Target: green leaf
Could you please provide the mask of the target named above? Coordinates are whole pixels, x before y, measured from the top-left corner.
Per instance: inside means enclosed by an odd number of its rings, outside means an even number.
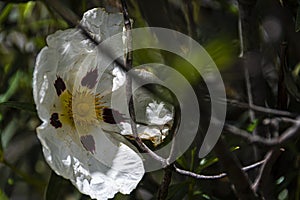
[[[298,6],[296,20],[295,27],[295,31],[298,32],[300,31],[300,6]]]
[[[0,19],[0,24],[2,25],[3,23],[7,18],[13,8],[13,4],[10,3],[6,5],[4,9],[1,10]]]
[[[19,125],[18,124],[17,118],[16,120],[15,118],[11,120],[7,125],[3,131],[1,129],[1,144],[3,149],[6,149],[10,141],[16,133]]]
[[[200,173],[203,170],[218,162],[218,158],[214,156],[210,157],[209,157],[201,159],[200,163],[199,164],[199,165],[195,171],[196,173]],[[234,147],[230,147],[230,151],[232,152],[237,150],[241,147],[237,146],[232,146]]]
[[[34,8],[36,4],[36,2],[30,1],[26,3],[24,7],[23,17],[26,18],[30,18],[31,15]]]
[[[197,172],[195,173],[199,173],[204,169],[212,165],[217,162],[218,162],[218,158],[217,157],[213,157],[211,158],[207,158],[209,159],[203,158],[200,162],[200,164],[195,171]]]
[[[128,195],[123,194],[119,193],[118,193],[114,196],[114,200],[130,200],[130,196]]]
[[[189,186],[189,182],[182,182],[180,183],[171,185],[168,190],[168,193],[167,200],[179,200],[184,199],[184,198],[188,192]]]
[[[60,176],[59,176],[53,171],[52,171],[48,185],[46,191],[46,200],[57,200],[61,196],[62,190],[61,190],[64,183],[65,179],[64,179]]]
[[[253,132],[256,127],[257,127],[259,121],[260,120],[256,119],[250,124],[249,124],[246,130],[249,132]]]
[[[176,161],[179,165],[186,169],[188,168],[188,165],[186,160],[184,156],[180,156],[182,157],[179,157]]]
[[[196,150],[196,147],[192,149],[191,152],[191,158],[190,171],[192,171],[194,167],[194,160],[197,148]]]
[[[278,198],[280,200],[287,200],[288,198],[288,191],[289,190],[285,189],[283,190],[279,193]]]
[[[205,49],[209,54],[215,63],[218,67],[218,68],[222,70],[227,68],[225,67],[230,67],[234,61],[234,58],[236,54],[237,50],[237,46],[230,38],[222,37],[224,38],[221,37],[218,39],[213,40],[206,44],[205,45]]]
[[[15,108],[21,110],[29,111],[32,112],[36,112],[36,109],[34,104],[25,102],[21,102],[7,101],[9,102],[4,102],[0,103],[0,108],[1,106]]]
[[[9,83],[9,87],[4,94],[0,94],[0,102],[4,102],[9,100],[13,94],[15,94],[20,85],[20,81],[19,81],[21,77],[25,75],[25,74],[19,71],[17,72],[10,78]]]
[[[234,147],[230,147],[230,151],[232,152],[237,150],[240,149],[240,146],[232,146]]]
[[[51,173],[51,174],[47,187],[45,191],[45,200],[50,200],[67,199],[68,196],[71,199],[77,199],[86,200],[90,200],[90,197],[86,195],[82,194],[73,186],[69,180],[65,179],[61,176],[57,175],[53,170]]]
[[[9,200],[9,199],[4,192],[0,189],[0,200]]]

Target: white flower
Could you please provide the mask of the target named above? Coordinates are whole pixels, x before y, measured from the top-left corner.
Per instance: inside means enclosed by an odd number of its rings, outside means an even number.
[[[152,101],[154,102],[150,102],[146,108],[146,116],[145,123],[148,125],[138,124],[137,125],[137,129],[138,135],[141,139],[146,140],[150,140],[153,144],[155,146],[161,144],[168,134],[169,128],[172,125],[173,115],[170,111],[165,108],[163,102],[157,103],[157,101]],[[121,122],[122,129],[121,134],[127,136],[131,136],[133,135],[130,123],[125,122]]]
[[[161,102],[158,104],[155,100],[153,103],[149,103],[149,104],[146,110],[147,116],[148,119],[151,124],[159,125],[163,125],[171,121],[173,118],[172,114],[164,107],[164,103],[162,102]]]
[[[47,47],[43,48],[37,58],[34,72],[33,87],[34,98],[39,116],[43,122],[37,129],[38,137],[42,144],[45,158],[48,163],[56,173],[71,181],[81,192],[88,195],[92,198],[101,199],[111,198],[118,192],[129,194],[138,184],[144,174],[144,166],[139,154],[135,152],[133,147],[129,147],[126,142],[110,133],[103,131],[103,127],[114,126],[118,123],[125,120],[124,116],[118,111],[110,108],[109,97],[111,92],[118,89],[124,82],[121,76],[117,77],[115,65],[110,66],[104,73],[101,64],[102,55],[94,44],[83,36],[79,29],[69,29],[64,31],[58,31],[47,38]],[[98,40],[103,40],[121,31],[123,27],[123,14],[109,14],[100,9],[93,9],[85,13],[81,22]],[[118,79],[114,80],[115,75]]]

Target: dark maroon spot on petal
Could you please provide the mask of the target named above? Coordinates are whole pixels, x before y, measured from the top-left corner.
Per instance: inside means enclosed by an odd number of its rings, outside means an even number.
[[[80,139],[82,144],[87,151],[90,151],[93,155],[95,152],[95,142],[93,136],[89,135],[84,135],[86,136],[81,136]]]
[[[93,70],[88,72],[83,78],[81,81],[81,85],[84,86],[85,86],[91,89],[94,88],[97,82],[98,75],[98,71],[97,68]]]
[[[54,127],[57,128],[61,128],[62,127],[62,123],[59,121],[59,118],[58,113],[53,113],[51,116],[50,120],[50,124]]]
[[[104,122],[112,124],[116,124],[124,121],[124,119],[123,114],[122,114],[119,112],[115,110],[108,108],[104,108],[103,110],[102,117]]]
[[[57,78],[54,84],[56,91],[58,96],[62,95],[61,94],[66,88],[64,81],[63,82],[62,78],[58,77]]]

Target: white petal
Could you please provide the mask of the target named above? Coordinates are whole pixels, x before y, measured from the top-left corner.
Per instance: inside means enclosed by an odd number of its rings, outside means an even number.
[[[113,79],[113,86],[112,91],[114,91],[118,89],[123,85],[125,84],[126,78],[125,74],[119,67],[115,67],[112,72],[112,73],[115,77]]]
[[[112,158],[110,164],[99,161],[97,157],[83,149],[79,144],[74,142],[72,137],[65,132],[63,133],[55,133],[54,127],[48,126],[38,128],[38,136],[43,145],[43,149],[46,160],[54,171],[65,178],[70,179],[73,184],[83,193],[90,195],[92,198],[103,199],[112,198],[116,192],[121,192],[124,194],[129,194],[137,185],[144,173],[143,163],[139,156],[134,151],[124,144],[120,143],[118,148],[115,148],[115,152],[111,151],[113,148],[109,148],[98,145],[96,147],[97,151],[102,151],[108,154],[105,158],[106,162],[108,157]],[[102,139],[106,136],[102,133],[99,133]]]
[[[168,133],[169,129],[167,128],[155,125],[150,126],[146,126],[138,124],[137,127],[138,136],[142,139],[145,140],[151,140],[154,146],[156,146],[162,143]],[[122,127],[121,134],[125,136],[133,136],[132,130],[130,124],[125,122],[126,123],[122,122],[121,125]]]
[[[95,8],[90,10],[85,13],[81,22],[81,24],[93,33],[97,35],[100,35],[99,40],[100,38],[102,42],[105,38],[107,38],[115,34],[122,32],[123,24],[123,17],[122,13],[107,13],[103,10]]]
[[[164,107],[164,103],[162,102],[158,103],[155,101],[151,103],[147,106],[146,112],[148,120],[150,123],[151,124],[162,125],[166,124],[172,120],[173,118],[172,113]]]
[[[50,123],[50,118],[54,110],[59,112],[60,107],[54,104],[59,101],[55,90],[54,83],[58,75],[62,78],[70,92],[77,90],[83,77],[90,71],[97,68],[99,72],[103,73],[103,77],[98,77],[99,82],[94,91],[102,93],[107,92],[111,92],[113,85],[112,65],[105,73],[101,62],[103,55],[99,53],[97,47],[89,40],[84,37],[78,29],[69,29],[64,31],[58,31],[47,38],[48,47],[43,48],[37,57],[34,74],[33,83],[33,88],[34,98],[39,116],[42,120],[44,124],[37,128],[38,137],[42,144],[45,158],[53,170],[58,174],[68,179],[77,187],[80,192],[91,196],[91,198],[103,199],[112,198],[118,191],[126,194],[130,193],[137,185],[143,176],[144,172],[144,168],[142,160],[138,154],[131,148],[126,145],[119,140],[104,133],[100,127],[90,128],[83,134],[91,134],[95,141],[95,154],[91,153],[84,148],[80,141],[79,135],[77,130],[69,124],[63,124],[61,128],[55,129]],[[108,14],[100,9],[93,9],[85,13],[81,23],[87,27],[97,37],[103,39],[122,31],[123,22],[123,18],[122,14]],[[121,79],[118,84],[121,85]]]

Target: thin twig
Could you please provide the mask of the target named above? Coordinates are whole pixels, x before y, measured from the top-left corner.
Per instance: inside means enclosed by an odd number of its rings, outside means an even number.
[[[164,169],[164,176],[158,192],[158,198],[156,199],[161,200],[165,200],[167,198],[169,185],[170,185],[172,177],[172,165],[170,165]]]
[[[132,25],[131,24],[130,20],[127,6],[126,1],[127,0],[121,0],[122,8],[123,15],[124,19],[124,24],[127,31],[131,30]]]
[[[141,149],[149,154],[149,156],[150,156],[155,160],[161,163],[161,167],[164,168],[168,166],[168,164],[167,160],[158,155],[154,152],[146,145],[145,145],[139,137],[138,137],[136,138],[135,139],[135,140]]]
[[[248,99],[248,103],[249,107],[253,107],[253,100],[251,88],[251,83],[250,79],[249,70],[247,65],[244,65],[244,73],[246,85]],[[254,111],[251,109],[249,109],[248,111],[249,113],[249,117],[252,124],[255,120],[256,119]],[[254,161],[257,161],[258,159],[258,150],[256,145],[253,145],[252,148],[254,156]],[[252,134],[254,136],[258,136],[256,127],[253,131]]]
[[[176,145],[176,135],[180,124],[181,118],[181,113],[179,105],[177,103],[174,105],[175,109],[174,124],[173,124],[171,132],[173,134],[172,137],[172,142],[170,152],[168,157],[165,161],[165,164],[168,166],[163,170],[165,170],[165,174],[158,193],[158,199],[161,200],[165,200],[167,197],[168,192],[168,188],[171,182],[172,172],[173,166],[171,162],[176,154],[176,149],[175,151]]]
[[[268,152],[265,157],[266,162],[264,162],[254,183],[252,187],[257,192],[261,192],[263,191],[259,191],[263,188],[266,188],[266,184],[271,172],[273,166],[275,162],[279,156],[281,152],[280,149],[276,148],[277,149],[273,149]]]
[[[172,142],[170,152],[168,158],[166,160],[167,164],[170,165],[172,160],[173,160],[176,155],[176,138],[178,130],[180,126],[181,120],[181,111],[180,106],[178,102],[176,102],[173,104],[174,108],[174,122],[171,129],[170,133],[173,134],[172,137]],[[173,98],[175,98],[174,96]]]
[[[279,118],[275,118],[280,122],[291,123],[293,124],[297,122],[297,120],[289,118],[283,117],[277,117]]]
[[[211,180],[223,178],[227,176],[227,174],[226,173],[222,173],[215,175],[203,175],[195,173],[190,171],[185,170],[178,168],[174,163],[174,167],[175,171],[179,173],[180,174],[192,177],[198,179],[202,179]],[[255,168],[261,165],[266,161],[264,160],[262,160],[253,164],[242,168],[243,171],[247,171]]]
[[[244,68],[245,78],[247,91],[248,101],[249,108],[253,107],[253,99],[251,89],[251,83],[250,79],[249,72],[248,68],[245,65]],[[249,115],[251,122],[254,122],[255,119],[255,115],[252,109],[249,109]]]
[[[173,136],[172,146],[171,150],[170,155],[168,159],[164,159],[153,152],[145,145],[139,137],[137,132],[136,121],[135,111],[134,106],[134,102],[132,94],[132,77],[128,76],[127,75],[126,92],[127,97],[128,101],[130,98],[129,105],[129,111],[131,118],[130,123],[131,121],[131,126],[133,135],[138,145],[144,149],[148,153],[150,153],[153,158],[161,163],[165,169],[165,174],[159,190],[158,193],[158,199],[160,200],[164,200],[167,198],[168,192],[168,188],[171,181],[172,171],[171,167],[168,162],[169,162],[169,158],[170,158],[171,158],[174,151],[175,141],[175,136],[177,131],[174,131]],[[131,28],[131,24],[126,3],[126,0],[121,0],[122,5],[122,9],[124,18],[124,22],[126,30],[126,38],[127,42],[126,44],[127,46],[125,67],[128,71],[132,69],[132,59],[133,61],[132,52],[132,45]],[[179,128],[176,125],[175,129]]]
[[[257,0],[238,0],[239,14],[239,32],[240,36],[241,52],[240,56],[242,57],[243,63],[244,73],[249,107],[251,107],[255,104],[260,105],[264,105],[265,101],[265,92],[265,83],[263,79],[260,60],[261,58],[259,52],[260,37],[259,36],[259,25],[258,23],[256,9]],[[257,136],[261,135],[265,132],[260,123],[255,128],[252,133],[253,136]],[[260,153],[258,147],[254,145],[250,148],[252,148],[254,156],[254,161],[260,160]],[[249,109],[249,117],[251,122],[254,122],[259,115],[255,116],[254,110]]]
[[[257,195],[253,189],[251,185],[250,181],[246,173],[242,169],[241,165],[237,158],[229,149],[224,140],[222,136],[221,136],[218,141],[214,148],[214,150],[219,160],[227,174],[228,177],[233,186],[235,194],[239,199],[256,200],[258,199]]]
[[[287,109],[288,103],[287,89],[285,83],[285,71],[287,67],[287,41],[286,43],[285,41],[281,43],[280,48],[280,68],[278,74],[278,86],[277,103],[277,107],[281,109]]]
[[[131,76],[127,76],[126,87],[126,94],[128,102],[129,112],[129,113],[131,117],[130,122],[133,135],[135,139],[135,141],[142,150],[146,152],[154,159],[162,164],[162,167],[166,167],[167,165],[166,159],[165,159],[161,157],[155,153],[143,143],[143,141],[139,138],[136,125],[136,119],[132,89],[132,78]],[[126,35],[126,51],[125,58],[126,56],[125,63],[125,69],[128,71],[132,69],[132,60],[133,62],[132,53],[132,44],[131,27],[131,23],[128,15],[128,11],[127,7],[126,2],[125,0],[121,0],[124,19],[124,23],[126,31],[125,33]]]
[[[292,125],[298,122],[294,119],[281,117],[277,117],[275,118],[271,118],[273,119],[268,118],[264,119],[263,122],[264,125],[268,125],[269,126],[269,130],[271,134],[271,137],[272,135],[275,139],[275,137],[279,137],[280,134],[279,133],[280,123],[282,122],[286,124],[290,124]]]
[[[239,108],[250,109],[256,112],[265,113],[270,115],[274,115],[281,116],[289,117],[293,118],[298,116],[298,114],[287,111],[282,110],[278,109],[268,108],[262,106],[254,105],[255,104],[250,105],[247,103],[237,101],[239,100],[231,99],[230,99],[226,98],[228,99],[214,100],[212,101],[216,101],[219,103],[227,103],[231,106],[234,106]]]
[[[125,0],[121,0],[122,5],[122,9],[124,20],[125,30],[126,28],[125,35],[126,38],[125,43],[126,48],[125,59],[125,67],[128,72],[132,69],[132,48],[131,23],[129,18],[128,13],[126,2]],[[136,124],[136,118],[135,114],[134,101],[132,91],[132,77],[130,76],[126,76],[127,81],[126,82],[126,95],[129,109],[129,113],[131,117],[130,122],[132,131],[134,138],[138,138],[138,136]]]
[[[236,136],[240,137],[245,140],[252,144],[256,144],[269,147],[281,146],[299,135],[300,135],[300,117],[299,117],[294,121],[294,125],[285,131],[278,137],[269,139],[261,137],[257,135],[252,135],[247,132],[232,125],[226,124],[225,123],[224,129],[230,133]]]
[[[244,108],[251,109],[251,110],[263,113],[271,114],[281,116],[292,117],[296,117],[297,115],[297,114],[282,110],[269,108],[264,107],[252,104],[253,105],[248,105],[245,103],[239,102],[235,100],[233,100],[227,99],[228,103],[235,105],[239,107]]]
[[[275,197],[273,193],[269,191],[272,187],[273,186],[269,185],[273,183],[273,179],[271,171],[274,164],[277,159],[281,153],[279,147],[276,146],[270,150],[269,151],[265,156],[266,161],[262,166],[256,178],[252,187],[257,192],[255,193],[259,193],[266,199],[274,199]],[[277,137],[278,139],[279,133],[279,120],[277,118],[269,120],[270,127],[272,135]]]

